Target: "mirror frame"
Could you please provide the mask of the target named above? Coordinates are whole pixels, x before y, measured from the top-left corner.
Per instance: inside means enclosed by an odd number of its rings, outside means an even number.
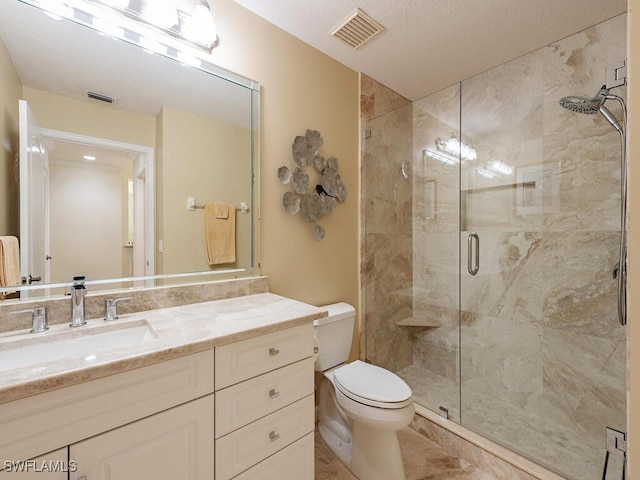
[[[260,276],[259,246],[260,242],[259,214],[260,208],[259,204],[260,194],[259,190],[260,140],[260,95],[261,87],[259,82],[223,68],[208,61],[200,51],[166,34],[162,34],[143,25],[137,25],[129,20],[123,19],[129,29],[132,24],[141,37],[151,38],[165,47],[163,51],[153,51],[154,54],[196,69],[245,88],[250,92],[251,140],[250,150],[251,154],[251,194],[248,214],[251,215],[250,239],[251,243],[250,263],[248,267],[222,269],[194,272],[159,274],[142,276],[89,280],[85,281],[86,286],[106,286],[100,293],[109,291],[109,284],[131,283],[131,287],[114,286],[112,290],[138,290],[163,286],[179,286],[217,280],[225,280]],[[26,292],[26,298],[0,300],[3,303],[29,301],[44,298],[58,298],[59,294],[30,297],[29,292],[71,287],[73,282],[68,282],[0,287],[0,292]],[[105,35],[144,50],[149,51],[141,42],[134,39],[115,36],[108,32],[76,18],[62,17],[61,21],[73,22],[91,30],[100,35]],[[15,0],[48,13],[44,5],[36,0]],[[154,183],[153,192],[158,188]]]

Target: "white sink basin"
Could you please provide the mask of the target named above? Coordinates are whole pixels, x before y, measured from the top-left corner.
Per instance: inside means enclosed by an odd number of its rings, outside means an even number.
[[[95,327],[82,327],[64,332],[33,334],[29,338],[0,342],[0,371],[6,371],[18,368],[29,367],[38,367],[45,370],[50,363],[61,360],[80,360],[89,363],[98,359],[99,355],[112,350],[139,345],[158,337],[156,333],[146,319],[119,324],[112,324]]]

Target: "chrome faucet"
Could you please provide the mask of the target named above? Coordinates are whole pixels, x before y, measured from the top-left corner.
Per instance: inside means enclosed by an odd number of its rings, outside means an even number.
[[[122,298],[110,299],[105,299],[105,312],[104,321],[110,321],[118,319],[117,310],[117,303],[123,301],[132,299],[132,297],[120,297]]]
[[[85,277],[83,276],[73,277],[74,282],[71,291],[71,320],[70,327],[78,327],[86,324],[85,315],[85,304],[86,288],[84,284]]]
[[[10,312],[12,314],[31,313],[32,317],[32,326],[31,333],[41,333],[45,331],[49,328],[48,325],[47,312],[46,307],[36,307],[32,309],[27,309],[14,311]]]

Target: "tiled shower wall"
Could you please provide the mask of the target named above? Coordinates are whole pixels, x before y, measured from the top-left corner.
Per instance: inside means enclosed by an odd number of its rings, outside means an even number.
[[[418,399],[432,410],[446,405],[452,418],[573,478],[594,479],[601,475],[605,426],[625,430],[625,328],[618,325],[616,314],[616,284],[611,275],[617,259],[620,218],[620,140],[616,131],[599,115],[581,115],[561,109],[557,100],[566,95],[594,96],[605,81],[606,67],[625,58],[625,14],[571,36],[413,103],[410,120],[402,115],[412,107],[395,104],[391,109],[372,110],[383,87],[363,78],[363,124],[373,135],[364,144],[365,271],[366,355],[373,362],[399,372],[411,385]],[[476,149],[478,160],[452,164],[427,154],[438,151],[435,139],[455,136]],[[466,244],[470,231],[480,235],[481,268],[477,276],[468,275]],[[439,321],[438,328],[395,327],[394,320],[408,315]],[[513,171],[489,178],[480,174],[496,159],[511,167]],[[401,167],[408,155],[412,161],[410,192],[402,182]],[[606,104],[620,120],[622,113],[613,101]],[[624,87],[611,92],[624,97]]]
[[[413,279],[412,254],[412,184],[411,180],[412,110],[411,102],[363,74],[361,80],[362,150],[362,214],[365,219],[362,252],[361,273],[364,309],[364,321],[363,342],[366,358],[377,365],[396,371],[411,364],[413,360],[411,332],[407,327],[399,327],[396,323],[412,315],[412,301],[411,288]]]

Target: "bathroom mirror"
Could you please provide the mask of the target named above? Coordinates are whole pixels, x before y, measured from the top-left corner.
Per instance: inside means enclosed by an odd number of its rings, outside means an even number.
[[[19,0],[7,0],[0,7],[0,65],[4,78],[0,83],[0,104],[3,110],[3,146],[0,155],[0,235],[20,238],[20,273],[26,283],[4,291],[6,299],[62,294],[74,276],[84,276],[93,290],[149,286],[207,279],[244,277],[256,274],[257,190],[259,84],[168,47],[159,55],[139,46],[143,38],[116,39],[73,21],[57,18]],[[206,241],[205,203],[224,204],[236,219],[230,234],[235,237],[235,261],[218,262],[207,257],[207,249],[216,248]],[[20,155],[20,135],[24,143]]]

